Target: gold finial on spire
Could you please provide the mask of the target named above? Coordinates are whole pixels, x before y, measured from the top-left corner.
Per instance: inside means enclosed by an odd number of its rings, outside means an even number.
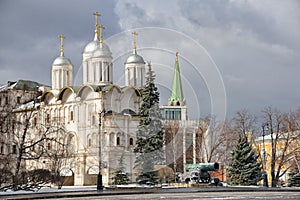
[[[176,61],[178,61],[178,54],[180,53],[176,52]]]
[[[134,42],[133,53],[136,54],[136,41],[138,33],[135,31],[133,32],[132,33],[134,38]]]
[[[105,29],[105,28],[102,24],[99,26],[100,30],[100,44],[104,43],[103,42],[103,29]]]
[[[64,41],[65,37],[62,33],[60,36],[59,34],[61,48],[60,51],[60,56],[64,56]]]
[[[98,40],[98,17],[102,15],[98,12],[94,12],[93,14],[95,17],[95,35],[94,40]]]

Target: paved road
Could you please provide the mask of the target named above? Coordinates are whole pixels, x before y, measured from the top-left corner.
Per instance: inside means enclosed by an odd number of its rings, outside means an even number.
[[[92,190],[81,191],[79,190],[60,192],[51,192],[20,194],[0,195],[0,199],[56,199],[73,200],[83,199],[81,200],[90,199],[125,200],[130,199],[143,199],[147,200],[154,199],[162,199],[171,200],[182,199],[186,200],[191,199],[195,200],[198,199],[218,200],[229,199],[252,199],[259,200],[270,199],[275,200],[296,199],[300,199],[300,190],[297,188],[260,188],[242,187],[240,188],[235,187],[231,188],[188,188],[166,189],[138,189],[107,190],[99,192]]]
[[[175,193],[153,194],[143,194],[121,195],[101,196],[85,197],[77,198],[79,197],[71,198],[63,198],[63,200],[69,200],[73,199],[88,200],[86,199],[93,200],[99,199],[108,200],[132,200],[136,199],[138,200],[142,199],[147,200],[156,199],[154,200],[160,199],[167,200],[186,199],[191,199],[195,200],[199,199],[204,200],[244,200],[242,199],[249,200],[247,199],[254,200],[266,200],[270,199],[275,200],[296,200],[300,199],[300,192],[231,192],[233,193],[226,192],[222,193],[208,192],[206,193]]]

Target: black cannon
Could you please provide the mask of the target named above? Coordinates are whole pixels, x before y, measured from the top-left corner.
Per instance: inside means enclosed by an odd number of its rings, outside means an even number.
[[[185,181],[187,184],[190,180],[194,180],[197,183],[209,183],[211,179],[211,177],[209,171],[215,171],[219,169],[219,164],[215,162],[216,163],[206,163],[190,164],[186,164],[185,167],[186,172],[189,172],[190,176],[188,177],[186,177]]]

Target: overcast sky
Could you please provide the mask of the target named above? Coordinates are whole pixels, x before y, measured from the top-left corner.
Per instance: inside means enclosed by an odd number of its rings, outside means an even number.
[[[300,1],[296,0],[174,0],[167,1],[157,0],[122,0],[118,1],[90,0],[85,1],[73,0],[0,0],[0,83],[22,79],[28,79],[51,85],[51,65],[53,61],[59,54],[59,34],[65,34],[65,56],[72,60],[74,67],[75,84],[81,84],[81,66],[82,52],[85,45],[93,39],[94,25],[95,21],[92,13],[96,11],[101,13],[100,23],[106,27],[104,34],[105,42],[109,45],[114,57],[114,82],[123,85],[124,61],[131,52],[132,48],[132,37],[130,33],[135,29],[138,33],[138,53],[143,56],[146,61],[151,61],[157,76],[156,81],[161,93],[161,103],[165,105],[170,94],[175,56],[175,52],[179,51],[179,58],[184,92],[190,118],[200,118],[212,113],[221,115],[226,114],[230,117],[237,111],[244,108],[258,115],[265,106],[273,106],[283,111],[289,111],[300,107],[300,77]]]

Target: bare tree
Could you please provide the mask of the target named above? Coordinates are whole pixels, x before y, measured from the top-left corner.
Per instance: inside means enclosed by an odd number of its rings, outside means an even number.
[[[218,126],[220,126],[220,135],[219,140],[222,141],[222,142],[216,150],[216,155],[218,155],[218,159],[217,160],[221,162],[225,167],[227,166],[230,159],[231,153],[232,150],[238,138],[235,134],[236,134],[232,127],[232,125],[226,120]]]
[[[299,138],[299,120],[296,113],[292,112],[288,113],[282,113],[276,109],[271,107],[269,107],[263,110],[263,114],[264,123],[266,126],[266,130],[269,135],[270,139],[271,146],[270,157],[271,185],[272,187],[276,187],[280,177],[282,177],[288,171],[292,168],[294,164],[297,164],[297,152],[299,152],[299,146],[297,145]]]
[[[236,140],[237,137],[234,136],[234,132],[231,127],[230,123],[227,121],[218,121],[216,120],[217,118],[213,116],[205,118],[206,124],[206,128],[202,129],[203,133],[202,144],[202,153],[203,159],[200,161],[205,162],[222,162],[224,165],[229,158],[229,155],[233,145]]]
[[[29,171],[26,165],[28,161],[34,161],[38,162],[39,159],[44,158],[48,156],[49,147],[48,143],[53,145],[58,142],[55,137],[56,127],[51,126],[51,124],[43,123],[42,111],[39,108],[39,100],[38,96],[42,93],[37,93],[31,98],[27,98],[27,101],[15,103],[5,104],[5,106],[1,106],[2,112],[1,113],[0,134],[1,146],[0,148],[5,147],[5,151],[1,157],[10,157],[10,162],[6,165],[2,166],[3,168],[9,166],[12,174],[12,182],[11,186],[7,186],[6,188],[10,187],[15,190],[26,189],[30,189],[37,186],[36,184],[28,183],[28,181],[33,181],[38,179],[31,179],[27,175]],[[19,94],[17,98],[23,98]]]

